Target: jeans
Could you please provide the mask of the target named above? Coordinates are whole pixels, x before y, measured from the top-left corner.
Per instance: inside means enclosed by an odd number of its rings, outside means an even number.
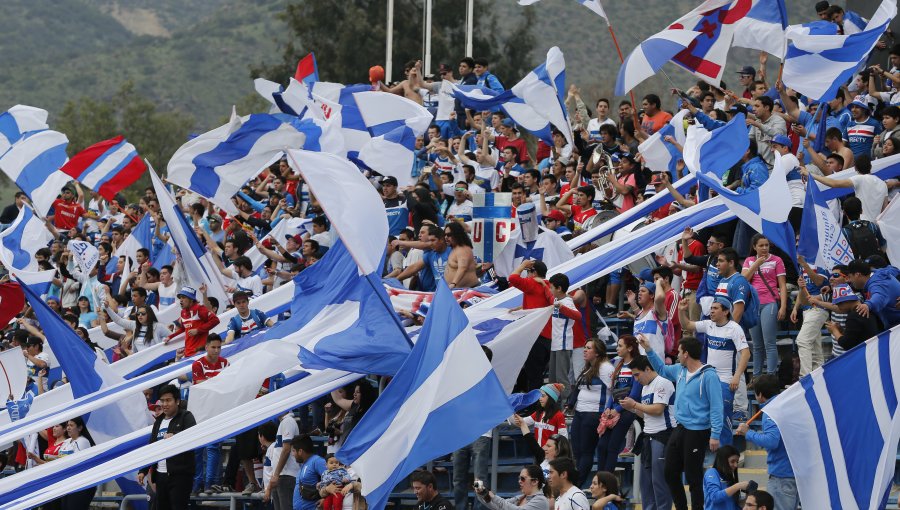
[[[829,317],[829,312],[823,308],[814,307],[803,311],[803,322],[800,330],[796,338],[796,341],[800,363],[800,370],[799,374],[801,378],[824,364],[824,359],[821,336],[821,332],[822,328]]]
[[[763,369],[763,360],[765,360],[765,373],[770,374],[776,374],[778,362],[777,337],[777,317],[778,303],[774,302],[760,306],[760,312],[759,323],[749,330],[753,345],[753,376],[762,375]]]
[[[489,483],[489,465],[491,453],[492,438],[481,436],[471,444],[452,453],[453,471],[453,486],[454,504],[456,510],[465,510],[467,505],[470,484],[468,475],[470,466],[474,464],[473,469],[475,478]],[[476,498],[475,509],[483,508]]]
[[[729,383],[720,382],[722,390],[723,402],[723,421],[722,430],[719,437],[720,441],[720,445],[729,445],[733,444],[732,418],[734,403],[734,392],[730,390]]]
[[[796,510],[800,502],[795,478],[783,478],[770,475],[767,486],[767,491],[773,496],[775,504],[775,510]]]
[[[279,477],[278,484],[275,489],[271,494],[274,510],[292,510],[292,505],[293,492],[296,482],[296,477],[287,475],[280,475]]]
[[[600,412],[576,412],[574,414],[571,426],[570,440],[576,462],[576,468],[579,475],[576,485],[581,488],[589,478],[594,460],[594,455],[599,437],[596,430],[599,423]]]
[[[624,446],[627,434],[636,416],[635,414],[627,411],[622,411],[619,421],[613,429],[607,431],[599,438],[596,451],[597,453],[597,467],[598,471],[605,471],[614,472],[618,456]]]
[[[524,364],[517,378],[516,389],[517,392],[526,392],[540,388],[543,384],[543,376],[544,372],[547,368],[550,356],[550,338],[539,336],[531,348]]]
[[[672,497],[668,486],[665,480],[665,455],[666,443],[648,436],[644,436],[644,445],[640,457],[641,466],[640,491],[643,510],[672,510]]]
[[[700,509],[704,507],[703,478],[703,464],[710,437],[710,430],[687,430],[680,423],[673,431],[666,446],[665,457],[665,479],[672,495],[674,505],[677,510],[688,510],[687,501],[682,480],[682,472],[688,484],[691,495],[692,509]]]
[[[212,485],[216,485],[220,483],[220,465],[221,451],[220,444],[217,443],[195,450],[195,473],[193,483],[194,490],[210,489]]]
[[[191,487],[191,479],[189,475],[170,475],[166,473],[154,473],[154,479],[157,489],[156,504],[155,508],[161,510],[165,509],[178,510],[187,510],[189,506]]]

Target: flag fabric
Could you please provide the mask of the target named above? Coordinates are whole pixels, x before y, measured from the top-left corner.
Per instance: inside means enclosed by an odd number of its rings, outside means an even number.
[[[0,115],[0,157],[15,143],[24,137],[26,133],[49,129],[47,124],[48,112],[42,109],[24,105],[16,105]]]
[[[278,339],[301,346],[299,360],[305,368],[332,368],[360,373],[395,374],[411,351],[404,332],[393,316],[395,310],[384,307],[389,301],[381,283],[376,288],[358,274],[359,270],[343,241],[337,241],[321,260],[294,278],[294,296],[291,317],[272,327],[267,334],[268,338]]]
[[[609,24],[609,20],[600,1],[601,0],[576,0],[582,5],[600,16]],[[541,0],[518,0],[519,5],[526,6],[532,5]]]
[[[23,310],[25,304],[23,292],[17,282],[0,283],[0,325],[4,325],[9,323],[14,319],[16,315]],[[1,398],[3,393],[0,393]]]
[[[877,223],[886,242],[886,252],[891,265],[900,266],[900,200],[896,195],[882,212],[877,219]]]
[[[789,40],[782,77],[785,85],[811,98],[824,102],[834,99],[840,86],[844,84],[853,76],[872,50],[897,13],[897,2],[893,0],[884,0],[868,24],[865,30],[851,35],[825,35],[810,33],[807,27],[790,26],[785,34]]]
[[[207,285],[207,296],[217,298],[223,309],[230,300],[229,295],[225,290],[221,275],[210,254],[201,243],[193,229],[187,222],[180,208],[154,171],[150,168],[148,172],[158,199],[163,217],[169,230],[170,238],[181,256],[182,265],[184,269],[186,283],[196,288],[203,284]]]
[[[521,98],[513,96],[507,91],[501,92],[493,90],[487,87],[475,85],[462,85],[450,84],[450,92],[455,99],[459,100],[463,106],[478,111],[484,111],[499,108],[520,127],[528,131],[546,143],[552,145],[552,124],[532,106],[528,104]]]
[[[294,117],[266,114],[255,114],[239,118],[233,111],[231,120],[226,124],[190,140],[175,152],[168,164],[168,181],[196,192],[212,201],[230,214],[236,216],[238,212],[231,199],[244,184],[268,166],[278,160],[286,149],[307,148],[319,151],[319,139],[322,135],[322,123],[314,120],[302,121]]]
[[[268,236],[276,243],[287,249],[287,237],[292,237],[306,233],[312,234],[311,223],[311,219],[303,218],[290,217],[288,218],[283,218],[273,227]]]
[[[854,259],[849,243],[842,231],[841,224],[834,216],[817,185],[810,183],[807,185],[805,205],[803,208],[797,253],[804,256],[810,266],[829,271],[837,264],[846,265]]]
[[[686,50],[700,33],[684,29],[672,30],[667,29],[651,36],[642,42],[630,53],[621,66],[617,78],[615,88],[615,94],[620,96],[624,95],[646,79],[652,76],[675,56]]]
[[[92,270],[95,268],[99,260],[99,250],[93,244],[79,240],[69,240],[67,248],[72,253],[76,268],[80,271],[84,278],[87,279]]]
[[[426,315],[425,311],[430,305],[433,300],[434,293],[425,291],[416,291],[407,289],[400,284],[398,280],[386,280],[384,286],[390,300],[391,304],[395,311],[406,310],[415,313],[420,311],[420,307],[424,307],[422,315]],[[495,289],[483,287],[476,288],[456,288],[451,291],[459,304],[465,308],[486,298],[496,293]],[[399,286],[392,286],[388,284],[396,281]]]
[[[885,509],[895,471],[895,460],[900,434],[897,393],[897,384],[900,379],[900,328],[895,327],[854,348],[804,377],[767,404],[763,411],[778,425],[797,483],[798,492],[804,507],[820,509]]]
[[[363,482],[362,492],[372,508],[383,508],[389,494],[402,479],[416,468],[435,458],[467,445],[512,414],[507,395],[496,376],[475,335],[466,329],[469,321],[454,299],[445,282],[439,282],[434,302],[427,316],[415,347],[390,384],[363,417],[348,437],[338,454],[340,460],[354,468]],[[481,410],[474,414],[466,411],[475,408]]]
[[[25,359],[18,348],[0,352],[0,371],[1,369],[5,377],[0,378],[0,398],[7,402],[7,407],[9,407],[9,401],[16,401],[20,399],[25,395],[26,385],[28,378],[28,370],[26,366]],[[4,294],[3,306],[6,306],[6,297]],[[22,299],[22,306],[24,306],[24,299]],[[19,306],[19,311],[21,311],[21,306]]]
[[[70,177],[58,170],[67,160],[66,149],[68,140],[66,136],[56,131],[44,130],[24,136],[0,157],[0,168],[30,199],[37,213],[42,216],[48,213],[61,188],[69,182]]]
[[[16,220],[0,234],[0,260],[6,268],[16,274],[20,271],[37,272],[39,268],[35,254],[39,249],[48,247],[54,238],[41,219],[37,217],[31,207],[25,204],[20,210]]]
[[[513,269],[513,252],[520,235],[517,219],[512,218],[474,218],[471,225],[474,256],[484,262],[494,263],[499,276],[507,276]],[[504,264],[503,260],[507,260]]]
[[[112,201],[119,192],[137,181],[146,169],[146,165],[140,158],[135,147],[129,143],[121,136],[97,143],[85,149],[74,156],[64,165],[59,170],[77,180],[106,199]]]
[[[857,13],[848,9],[844,11],[842,27],[845,35],[851,35],[865,30],[868,23],[868,21]]]
[[[900,177],[900,155],[893,155],[876,159],[872,161],[872,168],[870,174],[875,176],[884,181],[894,178]],[[815,181],[826,200],[830,200],[848,195],[854,192],[853,188],[832,188],[824,184]],[[829,178],[838,179],[849,179],[853,176],[858,174],[854,167],[833,173]]]
[[[680,110],[669,122],[639,145],[638,150],[644,160],[646,166],[655,172],[667,172],[672,177],[670,182],[674,182],[677,175],[677,162],[682,160],[682,152],[673,144],[665,140],[666,135],[674,137],[679,144],[683,146],[686,139],[686,135],[684,127],[684,118],[688,111]]]
[[[298,61],[294,79],[309,84],[319,81],[317,65],[314,53],[310,52],[310,53]]]
[[[725,174],[746,152],[749,146],[749,135],[744,115],[739,113],[723,127],[712,131],[707,130],[697,125],[689,126],[688,135],[683,148],[683,153],[685,164],[690,171],[697,174],[709,174],[719,179],[723,178]]]
[[[492,193],[477,193],[472,196],[473,208],[473,218],[483,218],[508,219],[513,217],[512,208],[512,194],[508,192],[494,192]]]
[[[523,261],[529,259],[539,260],[545,263],[548,268],[557,266],[574,258],[573,252],[559,234],[540,226],[540,230],[535,240],[526,243],[521,237],[514,251],[513,267],[517,267]]]
[[[788,16],[784,0],[755,0],[747,14],[734,23],[734,31],[732,45],[735,46],[763,51],[781,59],[784,51],[784,43],[785,31],[788,26]]]
[[[353,93],[353,95],[364,123],[373,137],[380,136],[390,132],[399,127],[405,126],[410,127],[410,120],[422,118],[432,119],[433,115],[425,108],[419,104],[402,96],[383,92],[371,91]]]

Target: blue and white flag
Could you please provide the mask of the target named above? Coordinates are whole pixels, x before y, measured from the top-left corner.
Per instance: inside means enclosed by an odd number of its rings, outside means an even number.
[[[725,173],[741,159],[749,147],[749,135],[744,115],[739,113],[723,127],[709,131],[697,125],[689,126],[687,139],[683,148],[683,155],[686,166],[692,172],[698,174],[710,174],[720,179],[724,177]]]
[[[638,150],[644,160],[646,166],[655,172],[668,172],[671,177],[671,182],[675,182],[678,161],[682,160],[682,152],[673,144],[665,140],[665,136],[672,136],[680,145],[684,145],[686,138],[686,133],[684,127],[684,118],[688,111],[682,109],[669,122],[639,145]]]
[[[753,0],[752,5],[746,15],[734,23],[733,46],[761,50],[780,58],[784,50],[784,37],[785,31],[788,26],[788,16],[784,0]],[[732,4],[739,8],[747,4],[746,0],[738,0]]]
[[[203,284],[207,285],[207,296],[216,298],[219,302],[222,310],[231,299],[225,289],[222,277],[211,255],[197,237],[193,229],[187,222],[179,206],[148,163],[148,172],[159,202],[162,214],[170,233],[170,238],[180,255],[185,274],[186,283],[196,288]]]
[[[493,263],[499,276],[508,276],[515,267],[513,264],[515,248],[521,235],[518,226],[518,221],[514,218],[474,218],[471,224],[471,234],[473,245],[473,252],[476,258],[487,263]]]
[[[829,271],[837,264],[845,265],[852,261],[854,257],[848,241],[843,233],[840,223],[833,213],[816,185],[810,183],[807,185],[805,206],[802,212],[802,216],[798,248],[798,254],[804,256],[808,264],[814,267]]]
[[[383,305],[388,299],[383,286],[373,287],[365,278],[360,276],[356,264],[341,241],[337,241],[321,260],[294,278],[294,297],[291,317],[272,327],[266,337],[300,345],[299,359],[304,368],[313,369],[334,368],[351,372],[391,375],[397,372],[411,350],[404,331],[393,318],[394,312]]]
[[[356,102],[365,125],[373,137],[384,135],[400,127],[414,127],[410,124],[419,125],[414,120],[423,119],[431,120],[433,116],[427,109],[415,102],[399,95],[375,91],[355,92],[353,96]]]
[[[552,134],[552,125],[546,118],[521,98],[513,96],[509,91],[499,92],[483,86],[473,85],[459,85],[451,84],[450,90],[453,97],[458,100],[465,107],[479,111],[493,110],[499,108],[520,127],[528,131],[549,145],[553,145]]]
[[[603,18],[609,26],[609,20],[600,1],[601,0],[575,0],[582,5]],[[527,6],[534,4],[541,0],[518,0],[519,5]]]
[[[0,234],[0,259],[5,267],[15,273],[22,271],[35,272],[40,270],[35,255],[37,250],[48,247],[50,243],[54,238],[41,219],[36,216],[30,206],[25,204],[20,210],[16,220]]]
[[[35,131],[45,130],[49,128],[47,124],[48,112],[42,109],[24,105],[16,105],[0,115],[0,156],[2,156],[11,146],[22,138],[27,133]]]
[[[865,30],[851,35],[821,35],[810,32],[809,27],[797,26],[788,27],[786,34],[789,41],[782,76],[785,85],[809,97],[823,102],[834,99],[840,86],[847,83],[872,50],[897,13],[897,2],[893,0],[884,0],[868,24]]]
[[[64,134],[54,131],[46,130],[28,134],[20,139],[0,157],[0,168],[30,199],[38,215],[45,216],[51,208],[62,187],[70,181],[71,177],[58,170],[67,161],[66,148],[69,141]]]
[[[900,430],[900,415],[898,411],[898,384],[900,377],[900,328],[895,327],[854,348],[803,378],[776,397],[764,407],[764,412],[776,422],[789,457],[804,508],[829,509],[885,509],[894,475]]]
[[[360,476],[363,484],[362,492],[373,509],[383,508],[391,491],[413,470],[431,460],[469,444],[513,413],[506,395],[475,335],[467,329],[469,321],[445,283],[441,281],[417,343],[406,361],[387,388],[351,432],[338,454],[341,461],[352,466]]]
[[[512,194],[508,192],[496,192],[492,193],[477,193],[472,196],[473,208],[473,218],[512,218]]]
[[[620,68],[615,87],[615,94],[620,96],[624,95],[646,79],[652,76],[676,55],[686,49],[701,32],[680,29],[674,30],[667,29],[651,36],[639,44],[626,58]]]
[[[865,30],[868,23],[868,21],[857,13],[846,8],[844,11],[842,27],[845,35],[851,35]]]

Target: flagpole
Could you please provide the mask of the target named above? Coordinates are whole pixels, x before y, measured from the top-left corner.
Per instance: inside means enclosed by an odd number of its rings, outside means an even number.
[[[624,64],[624,58],[619,44],[613,28],[607,17],[608,29],[620,60],[620,64]],[[632,90],[629,90],[629,94],[632,105],[632,113],[634,125],[636,130],[640,128],[640,124],[637,113],[637,104]]]
[[[432,0],[425,0],[425,11],[424,15],[425,17],[424,54],[424,65],[423,74],[427,76],[430,74],[431,57],[431,35],[432,31],[431,27],[432,21]]]
[[[392,51],[394,4],[394,0],[387,0],[386,40],[385,76],[384,83],[391,83],[392,67]]]
[[[466,41],[465,56],[471,57],[473,54],[473,36],[474,14],[474,0],[467,0],[466,21]]]

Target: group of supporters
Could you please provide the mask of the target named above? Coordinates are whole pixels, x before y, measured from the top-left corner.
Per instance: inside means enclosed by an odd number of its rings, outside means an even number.
[[[391,229],[383,273],[386,283],[431,292],[442,278],[451,288],[512,287],[522,290],[524,309],[552,307],[553,315],[534,342],[522,339],[529,352],[515,391],[541,390],[536,407],[502,425],[520,429],[536,460],[518,475],[521,494],[507,501],[476,483],[476,505],[499,509],[580,510],[592,505],[605,510],[625,504],[614,472],[620,455],[640,453],[642,508],[687,508],[684,477],[693,507],[795,509],[799,504],[794,477],[777,425],[763,414],[761,429],[748,426],[749,390],[762,407],[786,385],[880,332],[900,323],[898,260],[889,260],[876,218],[897,192],[898,181],[872,175],[872,161],[900,153],[900,45],[890,48],[890,66],[873,65],[829,101],[826,118],[816,114],[820,107],[750,66],[741,68],[737,92],[700,82],[675,97],[668,111],[659,95],[647,94],[639,105],[600,98],[587,106],[577,86],[570,86],[566,100],[575,143],[556,131],[551,144],[534,139],[500,111],[471,111],[459,106],[451,121],[436,122],[417,142],[417,160],[409,172],[416,185],[400,188],[397,178],[369,174],[383,199]],[[145,393],[154,421],[150,442],[163,440],[197,424],[185,405],[191,387],[217,375],[228,366],[221,346],[279,321],[250,306],[251,300],[278,287],[321,259],[337,238],[315,196],[284,160],[250,181],[233,200],[239,214],[231,215],[186,189],[175,193],[180,210],[228,283],[229,303],[217,302],[199,282],[188,281],[152,187],[137,202],[107,201],[92,191],[88,198],[77,182],[63,189],[45,223],[56,239],[35,253],[41,269],[56,271],[45,301],[109,364],[184,335],[186,344],[175,359],[198,355],[189,374]],[[656,221],[698,204],[697,190],[682,195],[672,185],[685,171],[681,160],[673,173],[650,171],[637,147],[685,108],[687,120],[715,131],[740,112],[748,117],[749,147],[722,182],[739,193],[753,191],[767,181],[777,151],[786,163],[793,208],[789,221],[799,232],[807,185],[853,188],[852,195],[829,204],[854,254],[854,261],[825,270],[794,259],[739,220],[698,232],[687,228],[671,252],[640,272],[627,266],[579,289],[540,260],[526,259],[509,275],[500,275],[475,252],[470,230],[476,194],[511,193],[512,214],[531,203],[546,230],[567,240],[661,192],[670,192],[675,200],[651,213],[644,222]],[[189,496],[258,492],[277,509],[349,508],[364,505],[357,476],[332,457],[377,397],[377,387],[366,379],[236,437],[225,462],[221,443],[176,455],[143,469],[138,475],[159,508],[187,508]],[[438,76],[423,76],[418,63],[408,64],[405,80],[383,89],[434,107],[441,80],[502,90],[486,59],[462,58],[456,69],[441,63]],[[4,462],[22,470],[89,448],[95,444],[83,420],[75,417],[11,448]],[[22,349],[28,369],[29,389],[36,396],[66,382],[54,377],[41,326],[28,306],[5,331],[3,349]],[[453,499],[457,510],[465,510],[473,479],[488,480],[492,432],[453,454]],[[738,480],[736,434],[768,451],[767,492]],[[416,471],[410,480],[423,509],[449,508],[430,472]],[[89,276],[81,274],[65,241],[79,239],[95,244],[100,260]],[[143,220],[149,222],[152,244],[122,256],[122,245]],[[87,508],[95,492],[91,489],[69,495],[45,508]],[[302,232],[273,239],[280,221],[311,219]],[[796,374],[792,349],[779,351],[778,330],[796,329]],[[14,221],[27,198],[22,192],[0,215],[4,228]],[[823,18],[844,24],[844,11],[821,1],[817,8]],[[237,309],[224,334],[212,333],[223,310]],[[94,327],[116,341],[107,351],[90,339]],[[181,309],[170,324],[158,319],[163,309]],[[424,312],[396,311],[410,322],[423,321]],[[313,436],[324,436],[328,458],[322,457]],[[707,450],[714,452],[713,468],[703,470]],[[853,177],[833,177],[848,167],[857,169]],[[823,347],[823,327],[831,334],[830,350]],[[631,334],[612,335],[606,321]],[[276,388],[267,380],[260,393]]]

